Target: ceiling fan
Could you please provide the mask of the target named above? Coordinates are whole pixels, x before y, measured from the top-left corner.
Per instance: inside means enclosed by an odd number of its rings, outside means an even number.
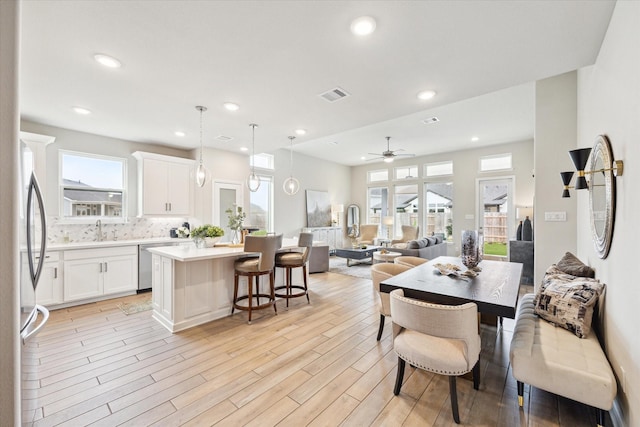
[[[383,159],[383,161],[388,163],[393,162],[394,158],[399,157],[413,157],[416,155],[414,154],[405,153],[401,154],[396,154],[397,152],[404,151],[403,149],[394,150],[390,150],[389,141],[391,137],[387,136],[387,149],[380,154],[378,153],[367,153],[369,154],[378,156],[371,159],[366,160],[371,161],[379,159]]]

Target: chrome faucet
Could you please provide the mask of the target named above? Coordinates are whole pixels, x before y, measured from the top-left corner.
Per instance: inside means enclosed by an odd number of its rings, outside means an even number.
[[[96,222],[96,240],[99,241],[103,241],[102,224],[100,219],[99,218]]]

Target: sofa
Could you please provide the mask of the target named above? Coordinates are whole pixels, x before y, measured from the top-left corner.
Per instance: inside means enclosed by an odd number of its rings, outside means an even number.
[[[439,256],[447,256],[447,243],[443,241],[442,236],[431,236],[429,237],[425,237],[404,243],[397,243],[392,245],[389,250],[400,253],[407,256],[415,256],[431,260]]]

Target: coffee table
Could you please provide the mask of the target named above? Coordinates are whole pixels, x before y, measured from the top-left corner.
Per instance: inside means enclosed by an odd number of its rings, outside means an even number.
[[[367,263],[371,265],[373,254],[382,248],[378,246],[368,246],[365,248],[343,248],[335,250],[335,256],[347,259],[347,266],[351,266],[353,261],[358,261],[354,264]]]
[[[389,251],[383,253],[382,251],[378,251],[373,254],[373,261],[376,262],[376,261],[381,263],[385,262],[390,263],[394,262],[395,258],[396,258],[403,255],[399,252],[395,252]]]

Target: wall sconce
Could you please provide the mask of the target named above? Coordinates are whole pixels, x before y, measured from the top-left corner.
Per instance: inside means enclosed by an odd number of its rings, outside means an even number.
[[[584,148],[569,151],[569,154],[576,169],[577,173],[577,177],[575,187],[570,186],[571,180],[573,176],[574,172],[570,171],[560,173],[564,188],[562,194],[562,198],[569,198],[570,194],[569,189],[574,188],[577,190],[588,189],[589,187],[589,183],[586,178],[586,175],[598,173],[613,172],[613,177],[622,176],[623,174],[623,160],[616,160],[612,161],[608,164],[604,164],[604,168],[585,170],[592,148]]]

